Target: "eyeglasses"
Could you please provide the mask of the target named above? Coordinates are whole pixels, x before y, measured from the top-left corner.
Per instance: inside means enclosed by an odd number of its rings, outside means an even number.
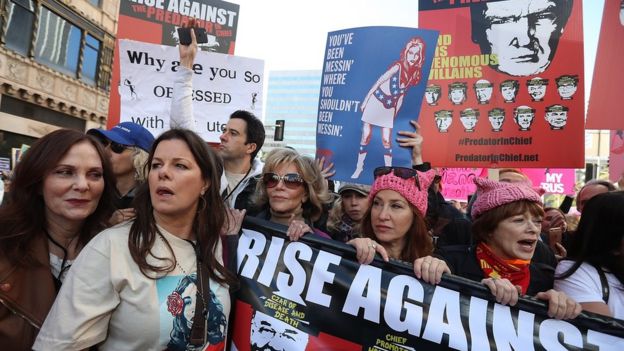
[[[128,147],[126,146],[102,137],[100,138],[98,138],[98,139],[105,149],[109,145],[111,150],[112,151],[117,154],[120,154],[124,152]]]
[[[420,184],[418,176],[416,170],[410,168],[398,167],[394,167],[384,166],[382,167],[377,167],[374,171],[374,177],[375,179],[381,176],[386,175],[392,172],[394,175],[403,179],[407,179],[414,178],[416,186],[420,190],[422,190]]]
[[[280,176],[275,173],[264,173],[262,179],[267,188],[272,188],[278,185],[280,181],[283,181],[285,186],[290,189],[295,189],[303,185],[304,181],[299,174],[295,173],[290,173]]]

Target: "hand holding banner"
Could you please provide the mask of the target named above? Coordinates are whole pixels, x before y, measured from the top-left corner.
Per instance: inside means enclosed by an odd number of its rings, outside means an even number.
[[[624,340],[624,327],[621,321],[596,315],[578,317],[569,321],[549,319],[544,303],[533,299],[520,299],[516,306],[510,307],[495,303],[491,294],[483,285],[458,277],[444,276],[440,285],[433,286],[416,279],[410,266],[399,262],[384,262],[378,259],[370,265],[357,264],[353,248],[338,242],[305,235],[299,242],[288,242],[284,229],[274,224],[253,218],[247,218],[238,249],[238,270],[241,286],[237,294],[233,341],[236,351],[256,350],[272,347],[279,350],[429,350],[563,349],[572,347],[590,350],[620,350]]]

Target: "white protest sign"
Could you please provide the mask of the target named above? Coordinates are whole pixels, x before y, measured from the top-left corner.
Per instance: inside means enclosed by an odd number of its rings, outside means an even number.
[[[196,130],[206,141],[217,142],[232,112],[241,109],[249,111],[261,118],[262,114],[263,81],[264,73],[264,61],[261,60],[200,51],[197,55],[193,69],[193,106]],[[141,124],[156,136],[169,129],[169,119],[174,80],[180,68],[178,48],[127,40],[120,40],[120,82],[119,91],[121,103],[120,122],[128,121]]]

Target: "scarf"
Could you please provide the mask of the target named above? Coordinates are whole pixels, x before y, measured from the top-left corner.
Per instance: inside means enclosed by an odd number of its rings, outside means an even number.
[[[498,257],[485,243],[481,242],[476,249],[476,253],[479,264],[484,274],[484,278],[498,278],[510,280],[513,285],[517,285],[521,287],[521,294],[524,294],[528,288],[530,280],[530,274],[529,265],[530,261],[517,259],[515,260],[504,260]]]

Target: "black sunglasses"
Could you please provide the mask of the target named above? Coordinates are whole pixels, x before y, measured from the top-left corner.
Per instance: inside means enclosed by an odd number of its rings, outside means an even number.
[[[295,189],[303,185],[304,181],[299,174],[295,173],[289,173],[282,176],[275,173],[263,173],[262,179],[264,183],[267,188],[272,188],[277,186],[281,180],[283,181],[285,186],[290,189]]]
[[[98,138],[98,139],[105,149],[109,145],[111,150],[112,151],[117,154],[120,154],[124,152],[128,147],[122,144],[115,142],[103,137]]]
[[[422,190],[416,170],[410,168],[400,167],[394,167],[385,166],[381,167],[377,167],[374,171],[374,177],[375,179],[381,176],[391,173],[395,174],[394,175],[403,179],[407,179],[414,178],[416,186],[420,190]]]

